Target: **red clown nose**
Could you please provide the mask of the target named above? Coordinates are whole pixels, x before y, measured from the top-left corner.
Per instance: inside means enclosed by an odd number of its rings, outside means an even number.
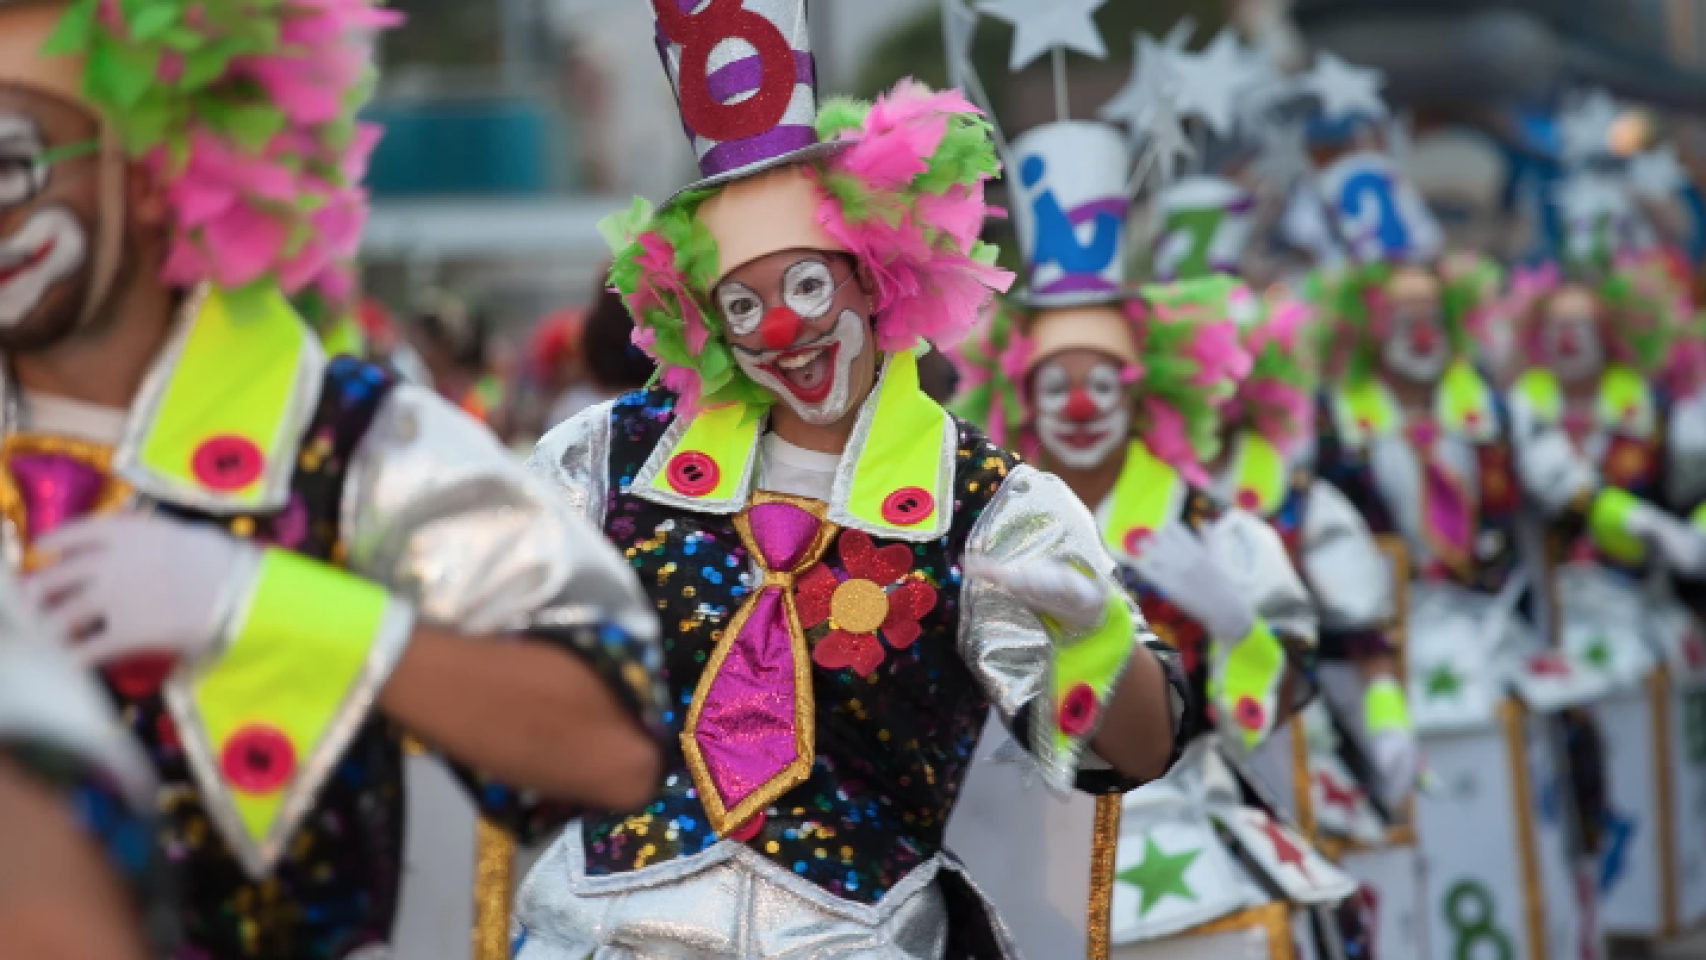
[[[1075,421],[1087,421],[1095,419],[1100,412],[1097,406],[1082,388],[1074,388],[1071,393],[1063,411],[1064,418]]]
[[[760,330],[764,347],[770,350],[780,350],[792,345],[798,338],[802,322],[797,313],[784,305],[770,309],[762,318]]]

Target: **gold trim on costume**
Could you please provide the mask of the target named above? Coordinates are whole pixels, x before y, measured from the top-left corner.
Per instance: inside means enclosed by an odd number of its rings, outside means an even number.
[[[1313,806],[1312,787],[1313,783],[1309,763],[1309,744],[1300,717],[1290,723],[1293,789],[1297,826],[1306,839],[1312,842],[1316,840],[1318,826]]]
[[[1111,907],[1115,879],[1116,857],[1124,798],[1117,794],[1096,796],[1090,884],[1087,913],[1088,929],[1087,960],[1108,960],[1110,948]]]
[[[508,960],[510,953],[509,923],[515,854],[515,841],[507,831],[482,818],[477,822],[475,844],[474,919],[472,931],[472,960]]]
[[[41,559],[27,540],[27,506],[8,465],[16,455],[46,455],[63,456],[80,462],[100,474],[105,480],[89,515],[112,512],[122,508],[131,497],[131,488],[112,473],[113,449],[108,446],[74,438],[21,432],[6,435],[0,442],[0,497],[0,518],[12,526],[16,541],[22,548],[21,572],[31,572],[39,567]]]
[[[1670,687],[1667,669],[1662,667],[1648,678],[1647,683],[1653,729],[1653,751],[1655,774],[1653,787],[1656,794],[1656,815],[1658,823],[1659,883],[1661,902],[1661,937],[1675,937],[1679,931],[1677,892],[1677,868],[1674,838],[1672,779],[1669,764],[1671,756],[1672,734],[1670,719]]]
[[[680,738],[685,760],[708,819],[720,839],[809,777],[815,757],[815,700],[812,682],[811,653],[798,617],[793,588],[795,578],[818,562],[833,542],[840,528],[826,520],[827,505],[819,501],[760,490],[732,521],[743,543],[764,570],[763,584],[749,594],[727,626],[711,655],[697,685]],[[779,587],[794,660],[796,759],[731,809],[727,810],[695,737],[703,705],[723,665],[766,589]],[[749,516],[752,507],[769,503],[786,503],[810,513],[820,524],[813,540],[791,571],[769,571],[752,533]]]
[[[1277,901],[1245,909],[1189,930],[1184,935],[1191,938],[1226,933],[1240,932],[1252,929],[1262,929],[1267,937],[1270,960],[1297,960],[1290,924],[1290,913],[1287,904]]]
[[[1543,949],[1545,923],[1537,854],[1531,821],[1531,795],[1528,777],[1524,710],[1513,701],[1506,699],[1498,706],[1498,718],[1505,735],[1512,780],[1513,808],[1522,874],[1523,912],[1529,947],[1529,960],[1545,960]]]

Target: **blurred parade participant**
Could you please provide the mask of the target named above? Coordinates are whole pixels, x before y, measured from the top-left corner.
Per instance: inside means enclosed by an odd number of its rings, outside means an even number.
[[[1187,729],[1185,681],[1116,579],[1088,514],[1059,480],[1025,465],[931,401],[920,389],[917,354],[925,337],[952,344],[976,322],[993,289],[1011,282],[976,237],[986,214],[982,184],[999,169],[986,125],[960,97],[905,81],[876,103],[816,102],[804,2],[716,3],[693,15],[674,0],[655,0],[658,36],[706,177],[654,212],[643,200],[606,228],[620,245],[612,275],[640,326],[639,340],[661,362],[663,386],[585,411],[543,440],[534,464],[630,555],[665,621],[666,673],[683,750],[655,804],[580,822],[538,864],[520,891],[518,958],[628,957],[1005,958],[1018,953],[942,837],[992,707],[1053,788],[1115,793],[1163,773]],[[737,36],[757,53],[707,79],[706,55]]]
[[[502,365],[499,347],[493,341],[490,319],[459,296],[445,291],[432,291],[426,297],[409,328],[408,341],[424,367],[431,386],[441,396],[502,437],[507,436],[507,420],[510,412],[511,386],[498,368]]]
[[[365,203],[353,180],[377,132],[355,124],[372,32],[394,18],[362,2],[122,6],[32,1],[0,4],[0,290],[0,349],[7,361],[0,494],[8,551],[49,628],[95,665],[159,776],[160,843],[183,873],[184,956],[229,959],[369,956],[389,940],[402,865],[402,737],[408,732],[455,759],[488,817],[531,834],[560,822],[542,797],[626,808],[649,793],[658,764],[655,624],[622,561],[472,422],[435,397],[352,358],[329,360],[285,298],[305,293],[344,305]]]
[[[1688,710],[1682,692],[1706,677],[1698,631],[1671,592],[1657,589],[1656,570],[1694,582],[1706,580],[1706,534],[1683,521],[1706,472],[1706,422],[1663,388],[1691,309],[1686,272],[1676,270],[1636,197],[1641,158],[1625,163],[1617,156],[1617,111],[1602,94],[1577,99],[1561,115],[1566,176],[1558,188],[1563,230],[1555,245],[1560,259],[1523,273],[1516,281],[1511,315],[1519,367],[1509,397],[1517,461],[1541,534],[1527,558],[1543,590],[1549,636],[1574,674],[1593,686],[1578,738],[1604,743],[1601,777],[1573,771],[1590,793],[1580,811],[1593,840],[1603,923],[1611,933],[1634,936],[1662,936],[1664,911],[1685,912],[1689,896],[1658,881],[1678,864],[1706,854],[1706,830],[1691,818],[1671,819],[1663,810],[1706,786],[1706,766],[1679,750],[1652,722],[1656,714]],[[1684,792],[1665,797],[1673,782]]]
[[[1318,171],[1308,190],[1343,260],[1322,272],[1327,387],[1318,418],[1318,471],[1352,502],[1378,536],[1401,538],[1410,575],[1403,635],[1412,714],[1429,765],[1442,787],[1416,797],[1416,834],[1430,861],[1424,876],[1428,950],[1439,958],[1498,942],[1519,954],[1597,956],[1605,949],[1595,917],[1591,838],[1574,813],[1591,801],[1599,771],[1583,726],[1568,712],[1592,697],[1592,685],[1546,647],[1519,610],[1531,579],[1519,569],[1519,518],[1536,477],[1513,444],[1512,421],[1495,384],[1475,364],[1475,335],[1498,307],[1500,272],[1481,257],[1442,254],[1443,235],[1392,153],[1378,74],[1320,55],[1308,81],[1320,91]]]
[[[102,690],[27,613],[10,583],[0,584],[0,852],[0,940],[7,956],[28,960],[150,960],[168,955],[173,937],[172,893],[152,831],[153,780],[145,757],[119,724]]]
[[[1090,939],[1108,938],[1130,957],[1186,956],[1205,925],[1255,907],[1276,913],[1282,924],[1351,895],[1355,884],[1312,850],[1248,774],[1251,755],[1311,695],[1316,625],[1311,603],[1279,537],[1261,519],[1217,501],[1207,469],[1219,444],[1218,410],[1250,368],[1231,315],[1248,290],[1230,279],[1213,277],[1135,288],[1125,282],[1124,238],[1134,169],[1172,164],[1172,157],[1149,129],[1140,131],[1148,151],[1135,165],[1126,132],[1104,123],[1062,120],[1031,129],[1009,148],[1028,283],[982,340],[968,347],[971,411],[1060,476],[1094,511],[1099,534],[1160,636],[1180,651],[1195,690],[1211,708],[1218,729],[1195,740],[1172,775],[1095,818],[1103,860],[1083,865],[1091,887],[1111,886],[1111,916],[1090,916]],[[971,865],[1000,902],[1051,898],[1051,876],[981,850]],[[1015,772],[1010,804],[1044,803],[1052,844],[1072,845],[1076,817],[1069,801],[1028,801]],[[1184,260],[1207,263],[1227,245],[1217,242],[1166,250],[1171,275]],[[1159,82],[1156,44],[1143,40],[1138,83]],[[1157,99],[1141,106],[1122,98],[1118,110],[1147,118],[1175,104]],[[1040,3],[1029,15],[1045,19],[1050,10]]]
[[[593,384],[584,349],[584,315],[578,309],[558,313],[546,318],[534,330],[529,341],[529,356],[533,382],[540,395],[539,399],[548,405],[541,427],[535,436],[568,419],[582,410],[612,397]]]
[[[582,345],[592,381],[611,398],[648,387],[656,373],[657,364],[635,341],[635,325],[619,292],[601,285],[599,293],[583,325]]]

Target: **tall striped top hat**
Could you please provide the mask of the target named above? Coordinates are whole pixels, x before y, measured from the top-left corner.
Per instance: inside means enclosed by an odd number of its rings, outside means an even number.
[[[695,151],[702,178],[682,193],[728,183],[781,166],[808,161],[848,147],[847,141],[819,142],[814,128],[818,107],[815,60],[811,50],[806,0],[652,0],[656,23],[656,43],[676,96],[684,127]]]
[[[1026,288],[1017,298],[1027,306],[1042,308],[1114,302],[1133,295],[1125,277],[1126,227],[1130,204],[1127,185],[1131,169],[1129,138],[1110,124],[1084,121],[1061,121],[1034,128],[1016,141],[1011,150],[1018,169],[1007,174],[1015,192],[1016,218],[1025,265]]]

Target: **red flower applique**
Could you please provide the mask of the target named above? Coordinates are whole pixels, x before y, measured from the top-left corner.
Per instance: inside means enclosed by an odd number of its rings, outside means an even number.
[[[838,548],[847,576],[843,580],[821,562],[809,570],[797,581],[796,602],[802,626],[809,628],[828,622],[831,631],[813,648],[813,662],[829,670],[851,668],[864,678],[880,666],[886,654],[877,633],[895,650],[908,648],[922,633],[920,619],[934,608],[937,599],[936,590],[920,579],[907,577],[913,563],[910,549],[900,544],[878,549],[866,533],[849,529],[839,536]]]

